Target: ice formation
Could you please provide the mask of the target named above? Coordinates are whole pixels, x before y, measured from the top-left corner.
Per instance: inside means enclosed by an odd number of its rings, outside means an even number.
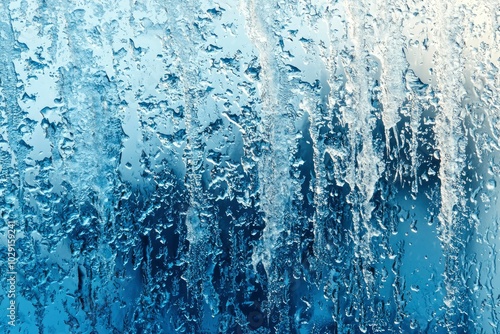
[[[7,274],[8,222],[16,222],[17,326],[10,326],[3,310],[0,327],[15,333],[496,333],[500,333],[500,281],[497,252],[500,245],[498,187],[500,172],[500,7],[497,0],[263,0],[101,1],[13,0],[0,3],[0,200],[1,310],[9,308]]]

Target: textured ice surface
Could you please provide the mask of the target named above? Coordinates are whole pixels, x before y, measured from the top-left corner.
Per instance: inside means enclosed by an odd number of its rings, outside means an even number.
[[[0,3],[0,202],[1,310],[8,308],[6,273],[7,221],[17,222],[17,326],[8,327],[6,311],[1,311],[0,330],[20,333],[500,333],[499,213],[500,143],[500,7],[497,0],[265,0],[99,1],[15,0]]]

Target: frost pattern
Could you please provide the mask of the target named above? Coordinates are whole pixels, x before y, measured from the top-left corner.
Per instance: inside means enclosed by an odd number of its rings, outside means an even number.
[[[498,275],[500,144],[500,8],[496,0],[422,1],[317,0],[55,1],[12,0],[0,3],[0,38],[1,254],[6,260],[7,222],[17,221],[18,321],[14,333],[500,333],[500,279]],[[1,308],[7,309],[6,277],[2,267]]]

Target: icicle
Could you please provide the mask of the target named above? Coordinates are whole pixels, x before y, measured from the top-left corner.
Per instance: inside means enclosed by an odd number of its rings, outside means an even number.
[[[367,21],[369,5],[362,2],[352,4],[346,2],[346,20],[349,28],[348,36],[352,42],[352,61],[343,56],[343,66],[346,71],[347,78],[346,89],[347,94],[346,107],[343,113],[344,121],[348,125],[351,161],[346,179],[347,183],[351,186],[352,192],[360,191],[360,212],[356,207],[356,201],[353,209],[354,229],[354,235],[363,235],[362,243],[354,246],[360,248],[357,255],[370,261],[371,256],[370,245],[370,238],[377,233],[370,224],[371,215],[373,207],[370,202],[375,191],[375,186],[384,168],[379,153],[374,150],[372,132],[375,125],[375,118],[371,101],[371,85],[370,74],[367,70],[370,53],[374,46],[370,35],[373,31],[372,22]]]
[[[437,115],[435,130],[440,163],[439,176],[440,182],[441,208],[438,216],[440,224],[440,238],[446,259],[446,270],[444,277],[447,294],[444,301],[450,316],[456,317],[456,308],[460,302],[458,292],[460,288],[459,273],[460,268],[456,266],[461,249],[460,232],[463,228],[461,215],[464,209],[465,203],[462,176],[464,168],[466,139],[463,127],[464,110],[461,104],[465,96],[465,92],[461,73],[463,65],[460,58],[460,54],[463,43],[461,39],[462,20],[459,14],[460,3],[450,3],[446,4],[440,1],[433,1],[432,17],[435,29],[429,37],[432,42],[437,44],[437,50],[433,70],[436,74]]]
[[[375,38],[377,38],[377,43],[375,47],[375,53],[381,58],[381,73],[380,78],[382,110],[382,119],[384,124],[387,150],[391,150],[390,146],[391,130],[395,130],[394,135],[396,141],[399,141],[396,126],[400,119],[399,111],[406,97],[403,72],[408,68],[407,63],[402,46],[405,38],[402,31],[403,22],[405,14],[403,1],[393,0],[387,4],[376,9],[372,15],[376,17],[377,30]],[[382,38],[378,37],[382,34]]]
[[[284,213],[288,206],[290,181],[288,163],[290,159],[288,146],[290,139],[290,120],[285,114],[283,105],[286,101],[279,101],[280,80],[276,62],[272,53],[274,48],[262,16],[261,6],[270,6],[270,3],[263,4],[257,0],[253,0],[243,5],[246,17],[248,34],[259,52],[261,70],[262,126],[260,130],[266,137],[269,147],[263,154],[258,163],[259,179],[261,199],[260,205],[265,217],[265,226],[260,244],[255,249],[252,258],[254,269],[261,261],[268,275],[273,259],[273,251],[277,246],[278,239],[285,228]]]

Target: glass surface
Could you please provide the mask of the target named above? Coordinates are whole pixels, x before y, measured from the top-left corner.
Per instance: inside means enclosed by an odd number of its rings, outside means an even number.
[[[255,0],[103,1],[13,0],[0,3],[0,309],[0,332],[30,333],[500,333],[499,213],[500,143],[500,8],[497,0]]]

